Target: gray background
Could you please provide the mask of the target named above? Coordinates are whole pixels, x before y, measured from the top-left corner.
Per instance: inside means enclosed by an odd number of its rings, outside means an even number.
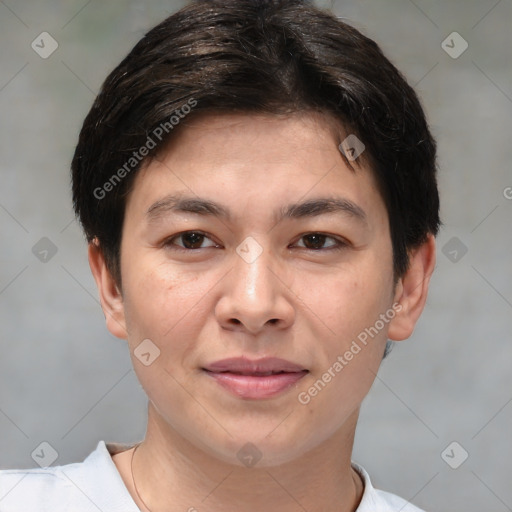
[[[439,145],[440,185],[444,226],[438,238],[438,261],[426,309],[411,340],[400,343],[384,363],[371,392],[364,403],[353,458],[367,468],[376,486],[396,493],[431,511],[512,511],[512,371],[512,281],[512,199],[511,145],[512,93],[512,0],[454,1],[388,0],[336,1],[334,12],[375,40],[418,90]],[[36,466],[30,454],[44,440],[58,451],[57,465],[82,460],[101,440],[127,442],[141,440],[145,429],[146,399],[134,375],[125,343],[107,333],[86,256],[86,246],[72,213],[68,170],[79,128],[103,79],[146,31],[183,4],[176,2],[74,0],[65,2],[0,0],[0,105],[1,113],[0,138],[0,468]],[[42,59],[30,46],[42,31],[48,31],[60,46],[48,59]],[[442,41],[456,30],[470,45],[457,59],[443,51]],[[50,239],[58,251],[43,263],[31,250],[43,236]],[[466,450],[470,457],[455,470],[440,455],[452,441],[459,443],[447,459],[455,466]]]

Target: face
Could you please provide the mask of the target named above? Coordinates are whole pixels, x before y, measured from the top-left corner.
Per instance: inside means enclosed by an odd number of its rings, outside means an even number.
[[[113,333],[128,340],[135,371],[165,429],[220,459],[238,464],[237,452],[249,441],[264,454],[263,464],[272,465],[290,461],[350,428],[379,368],[389,330],[395,320],[392,251],[387,212],[371,172],[363,166],[350,169],[343,160],[336,139],[324,119],[310,115],[285,118],[228,114],[198,118],[182,130],[167,149],[136,176],[126,207],[121,246],[122,304]],[[244,358],[226,367],[215,363],[228,358]],[[261,358],[281,358],[294,367],[268,360],[258,363]],[[269,366],[283,374],[262,376]]]

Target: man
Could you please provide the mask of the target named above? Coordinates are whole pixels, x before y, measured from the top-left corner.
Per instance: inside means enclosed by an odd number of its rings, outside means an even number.
[[[424,306],[435,261],[435,237],[440,223],[436,173],[436,147],[417,96],[373,41],[330,14],[299,0],[195,1],[151,30],[110,74],[84,123],[72,164],[74,206],[89,243],[89,259],[110,333],[127,341],[136,374],[149,399],[146,439],[131,448],[101,441],[85,462],[41,470],[0,472],[1,510],[25,510],[262,511],[419,511],[397,496],[374,489],[365,469],[350,460],[358,414],[390,342],[409,338]]]

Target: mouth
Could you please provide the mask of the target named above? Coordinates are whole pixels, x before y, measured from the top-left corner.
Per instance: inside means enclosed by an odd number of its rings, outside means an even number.
[[[221,386],[239,398],[250,399],[261,399],[270,398],[282,393],[294,385],[310,371],[299,365],[280,358],[265,358],[257,360],[250,360],[244,357],[221,360],[202,368],[208,376],[212,378]]]
[[[293,373],[307,370],[303,366],[284,359],[273,357],[267,357],[254,360],[242,356],[220,360],[212,363],[203,368],[207,371],[218,373],[226,372],[244,375],[269,375],[281,373]]]

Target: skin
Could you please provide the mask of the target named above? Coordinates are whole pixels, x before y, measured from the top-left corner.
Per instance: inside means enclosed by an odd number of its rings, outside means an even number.
[[[347,134],[334,133],[333,125],[318,113],[285,117],[233,114],[199,117],[188,122],[161,154],[138,173],[127,202],[121,248],[122,292],[109,273],[98,244],[89,245],[89,259],[110,333],[128,341],[134,369],[149,399],[147,433],[132,463],[138,492],[151,512],[193,510],[218,512],[276,510],[354,511],[362,497],[363,484],[350,465],[355,430],[360,406],[375,379],[387,339],[402,340],[410,336],[423,309],[435,260],[434,237],[410,253],[410,268],[395,286],[387,211],[374,178],[362,159],[350,170],[337,147]],[[217,360],[243,355],[253,359],[268,356],[280,357],[304,366],[310,372],[286,392],[264,400],[242,399],[226,391],[200,368]],[[309,389],[365,329],[374,324],[396,302],[402,309],[306,406],[298,402],[298,394]],[[167,213],[151,224],[146,219],[147,208],[167,195],[178,193],[215,200],[231,211],[231,219],[188,213]],[[367,214],[365,223],[348,213],[325,214],[307,218],[274,220],[274,211],[291,203],[323,197],[342,197],[358,205]],[[130,468],[132,449],[112,457],[131,495],[141,510],[148,510],[134,491]],[[249,236],[255,239],[263,251],[251,264],[242,259],[235,249]],[[149,366],[143,365],[133,352],[148,337],[161,353]],[[245,467],[236,454],[248,441],[254,444],[263,456],[254,467]],[[174,236],[188,230],[205,232],[205,237],[195,241]],[[338,240],[345,243],[340,250],[328,250]],[[324,240],[307,236],[316,233],[328,235]]]

